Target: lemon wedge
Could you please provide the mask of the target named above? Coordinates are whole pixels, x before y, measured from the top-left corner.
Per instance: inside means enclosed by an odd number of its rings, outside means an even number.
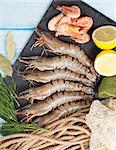
[[[95,69],[100,75],[105,76],[112,76],[116,75],[116,51],[110,50],[106,50],[108,51],[103,51],[98,54],[95,59],[94,66]]]
[[[103,26],[98,28],[95,30],[94,31],[92,35],[92,38],[94,42],[96,45],[97,46],[101,49],[114,49],[112,48],[116,47],[116,27],[115,26],[107,25],[108,26]]]

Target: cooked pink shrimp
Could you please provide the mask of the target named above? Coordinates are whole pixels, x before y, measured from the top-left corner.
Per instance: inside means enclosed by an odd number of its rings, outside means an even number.
[[[78,27],[76,27],[68,23],[63,23],[65,24],[60,24],[57,28],[56,36],[60,35],[69,36],[71,37],[73,33],[74,34],[80,34],[80,28]]]
[[[82,32],[84,32],[84,30],[82,31],[81,29],[81,32],[80,31],[80,27],[76,27],[68,24],[69,23],[63,23],[65,24],[61,24],[57,29],[55,36],[61,36],[59,35],[69,36],[69,38],[75,41],[75,42],[83,44],[84,43],[88,43],[86,42],[90,41],[90,36],[85,32],[86,33],[80,33]]]
[[[61,25],[62,24],[66,23],[71,24],[71,20],[72,22],[71,18],[70,18],[66,16],[62,17],[58,23],[58,26],[57,27]]]
[[[84,44],[82,43],[88,43],[86,42],[90,41],[90,37],[87,33],[81,34],[75,33],[77,34],[74,34],[70,35],[70,38],[76,42]]]
[[[72,21],[72,25],[79,27],[80,27],[80,33],[84,33],[88,31],[91,27],[93,24],[93,19],[90,17],[80,17],[82,18],[77,18],[71,19]]]
[[[70,33],[68,31],[69,26],[68,23],[63,23],[65,24],[61,24],[61,25],[57,27],[57,30],[55,35],[56,37],[62,35],[66,36],[70,36]]]
[[[87,32],[83,33],[85,29],[84,27],[81,31],[80,29],[82,28],[78,27],[77,27],[67,23],[63,23],[63,24],[58,25],[56,29],[57,29],[56,32],[55,36],[60,36],[61,35],[68,36],[73,40],[76,42],[83,44],[84,43],[88,43],[86,42],[90,41],[90,36],[86,33]],[[63,19],[62,17],[61,21]]]
[[[68,27],[70,23],[71,25],[71,18],[70,18],[66,16],[65,16],[61,18],[57,25],[56,31],[57,31],[55,35],[55,36],[62,35],[69,36],[68,33]]]
[[[52,31],[56,31],[56,28],[58,23],[64,16],[62,13],[58,15],[51,19],[48,24],[48,29]]]
[[[56,9],[62,12],[62,13],[70,18],[78,18],[80,16],[81,12],[80,8],[79,7],[74,5],[75,6],[57,6],[57,8]]]

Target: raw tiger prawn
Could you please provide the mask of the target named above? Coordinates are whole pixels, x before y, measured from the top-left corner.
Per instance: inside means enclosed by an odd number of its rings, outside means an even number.
[[[83,115],[85,113],[81,110],[86,109],[84,110],[89,110],[89,108],[92,102],[91,100],[91,96],[89,100],[86,100],[88,99],[77,101],[69,102],[62,105],[61,105],[54,110],[55,111],[50,112],[44,116],[42,117],[37,118],[37,119],[34,121],[40,125],[46,125],[55,121],[62,118],[63,117],[65,117],[75,112],[77,112]]]
[[[91,73],[89,69],[85,66],[80,63],[79,62],[79,61],[71,57],[66,55],[61,55],[63,56],[47,57],[36,56],[28,57],[21,57],[23,58],[19,61],[26,64],[30,67],[28,68],[32,68],[39,69],[41,71],[49,70],[60,69],[66,69],[66,68],[76,73],[82,74],[86,76],[89,80],[95,82],[96,80],[96,75]]]
[[[18,99],[23,99],[30,100],[32,103],[34,99],[39,100],[43,100],[50,96],[51,95],[57,92],[64,91],[81,91],[88,94],[94,95],[94,90],[90,87],[84,86],[83,84],[79,83],[72,82],[70,81],[60,80],[57,80],[53,81],[50,83],[45,84],[41,86],[34,88],[27,89],[27,90],[22,92],[22,93],[19,94]]]
[[[93,87],[93,82],[87,79],[84,75],[73,72],[67,69],[53,69],[55,70],[42,71],[36,70],[34,71],[32,70],[18,71],[17,74],[26,80],[30,81],[34,81],[38,82],[47,83],[55,80],[62,79],[72,81],[76,81],[84,84],[85,85]]]
[[[45,45],[48,49],[46,50],[57,54],[63,55],[63,54],[73,57],[79,61],[81,63],[90,69],[93,75],[97,76],[97,74],[93,66],[93,62],[92,61],[87,55],[83,49],[78,46],[79,45],[64,42],[56,38],[51,34],[47,32],[43,32],[39,29],[37,29],[36,32],[38,34],[39,38],[37,38],[37,40],[33,45],[32,47],[35,47],[39,45]]]
[[[26,115],[32,119],[35,116],[41,116],[48,113],[49,112],[62,104],[75,101],[81,101],[79,100],[83,101],[78,104],[82,103],[81,104],[82,106],[83,102],[84,101],[88,101],[92,100],[92,96],[90,95],[88,95],[82,92],[58,92],[60,93],[56,93],[47,98],[43,101],[39,101],[38,103],[32,104],[31,104],[29,108],[26,109],[25,107],[24,111],[18,112],[20,114],[28,114]]]

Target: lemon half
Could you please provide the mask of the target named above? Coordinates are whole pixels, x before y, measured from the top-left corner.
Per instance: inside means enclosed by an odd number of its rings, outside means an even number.
[[[106,76],[112,76],[116,75],[116,52],[112,50],[106,50],[108,51],[103,51],[99,53],[95,59],[94,66],[95,70],[101,75]]]
[[[97,46],[101,49],[114,49],[112,48],[116,47],[116,27],[115,26],[107,25],[105,26],[100,27],[95,30],[94,31],[92,35],[92,38],[94,42],[96,45]]]

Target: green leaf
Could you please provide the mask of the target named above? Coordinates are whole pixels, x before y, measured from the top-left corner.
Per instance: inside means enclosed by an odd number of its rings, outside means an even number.
[[[14,41],[14,38],[11,32],[8,32],[6,38],[6,46],[7,56],[9,61],[12,61],[15,55],[16,51],[16,45]]]
[[[13,71],[12,65],[11,65],[9,60],[4,56],[1,54],[0,55],[0,68],[3,72],[4,74],[12,77]]]
[[[98,89],[98,96],[101,98],[116,97],[116,76],[111,76],[113,77],[104,77],[102,80],[100,85]]]

